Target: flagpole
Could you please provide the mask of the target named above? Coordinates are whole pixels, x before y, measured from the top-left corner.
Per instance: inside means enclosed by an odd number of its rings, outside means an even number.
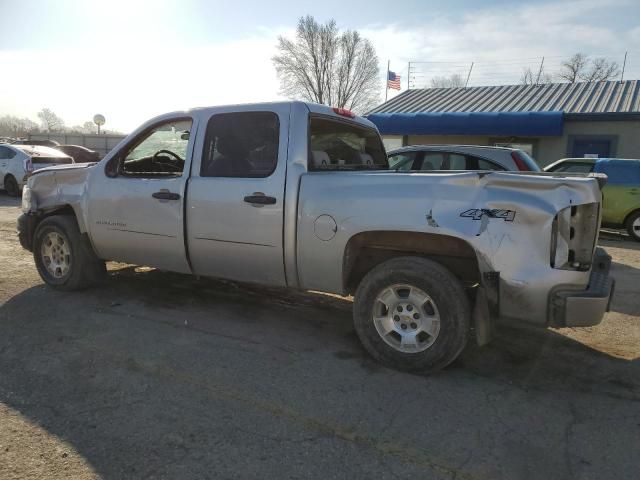
[[[388,88],[389,74],[390,64],[390,60],[388,60],[387,73],[385,81],[385,87],[386,85],[385,94],[385,103],[387,100],[388,96],[388,92],[389,86]]]

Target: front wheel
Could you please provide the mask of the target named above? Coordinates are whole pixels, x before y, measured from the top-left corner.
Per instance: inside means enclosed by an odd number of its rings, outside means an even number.
[[[66,291],[83,289],[101,282],[106,275],[105,263],[96,256],[87,238],[80,233],[77,223],[74,217],[67,215],[56,215],[46,218],[39,224],[34,236],[33,247],[34,260],[38,271],[42,279],[49,285],[55,288]]]
[[[380,363],[395,369],[422,373],[436,371],[445,367],[457,357],[466,345],[470,324],[470,311],[469,302],[461,282],[449,271],[438,263],[419,257],[399,257],[384,262],[370,271],[361,282],[356,292],[354,302],[354,325],[363,346]]]
[[[628,218],[626,227],[628,232],[632,239],[636,241],[640,241],[640,211],[637,211]]]

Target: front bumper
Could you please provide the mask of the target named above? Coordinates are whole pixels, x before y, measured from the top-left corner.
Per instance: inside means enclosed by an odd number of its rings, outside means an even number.
[[[593,261],[589,283],[586,290],[558,290],[552,295],[551,306],[550,325],[556,327],[586,327],[596,325],[600,323],[604,315],[608,311],[613,296],[615,280],[609,276],[611,257],[601,248],[597,248]]]
[[[29,251],[32,251],[32,247],[33,233],[35,229],[36,223],[36,218],[34,215],[22,214],[17,218],[17,232],[20,243],[23,248]]]

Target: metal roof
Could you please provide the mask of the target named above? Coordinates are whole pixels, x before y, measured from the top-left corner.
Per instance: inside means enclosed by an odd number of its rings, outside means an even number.
[[[557,83],[537,85],[515,85],[457,88],[437,88],[406,90],[399,95],[374,109],[370,113],[464,112],[537,112],[560,111],[572,114],[640,113],[640,80],[607,81],[588,83]]]

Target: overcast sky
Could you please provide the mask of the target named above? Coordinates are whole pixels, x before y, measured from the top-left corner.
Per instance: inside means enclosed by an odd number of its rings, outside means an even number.
[[[0,115],[11,114],[36,118],[37,111],[48,106],[64,119],[67,125],[81,124],[101,112],[107,119],[106,129],[129,131],[155,114],[198,106],[279,100],[279,86],[271,61],[278,35],[292,35],[299,17],[311,13],[321,22],[333,17],[341,28],[357,29],[376,45],[383,80],[388,59],[392,69],[402,75],[402,89],[407,87],[407,62],[445,62],[413,64],[413,86],[426,85],[432,76],[458,73],[465,77],[474,61],[469,85],[516,84],[523,68],[528,66],[537,71],[543,55],[547,73],[555,73],[562,59],[576,52],[612,58],[622,64],[625,50],[629,52],[625,78],[640,79],[640,0],[492,1],[455,0],[439,1],[316,0],[254,1],[157,0],[146,2],[132,0],[72,1],[0,0]]]

